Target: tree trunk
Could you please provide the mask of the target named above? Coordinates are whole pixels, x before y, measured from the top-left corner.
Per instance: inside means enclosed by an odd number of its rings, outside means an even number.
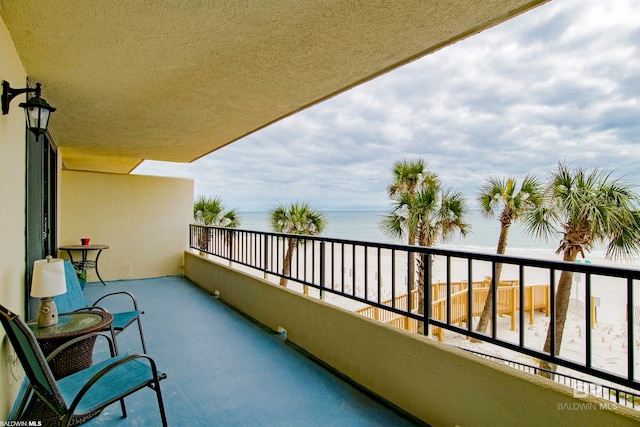
[[[210,228],[202,227],[199,234],[198,239],[198,246],[200,250],[200,255],[204,255],[208,252],[210,252],[211,232]]]
[[[295,249],[297,239],[293,238],[288,238],[288,245],[284,260],[283,271],[283,276],[289,276],[291,272],[291,263],[293,252]],[[281,277],[279,284],[282,286],[287,287],[287,277]]]
[[[431,268],[433,263],[433,259],[432,255],[423,253],[418,255],[417,260],[417,279],[418,301],[418,305],[417,310],[418,314],[425,314],[425,302],[426,298],[425,287],[427,275],[426,274],[426,263],[428,262]],[[418,333],[423,334],[425,325],[421,320],[418,324]],[[430,272],[432,270],[430,267]]]
[[[417,313],[424,314],[425,312],[424,308],[425,302],[425,268],[427,260],[428,254],[421,254],[418,256],[417,277],[418,301]]]
[[[409,268],[407,280],[409,281],[410,285],[410,289],[412,290],[417,288],[416,277],[416,253],[412,252],[408,252],[409,262]],[[409,233],[408,244],[411,246],[415,246],[416,240],[414,233]]]
[[[573,272],[569,271],[562,271],[558,283],[556,291],[555,312],[555,326],[556,330],[555,339],[555,356],[559,355],[562,341],[563,333],[569,305],[573,278]],[[563,260],[569,262],[575,262],[578,254],[578,250],[571,248],[564,250]],[[549,323],[546,339],[543,350],[545,352],[550,352],[551,346],[551,335],[553,329]],[[549,370],[555,370],[555,365],[544,361],[540,361],[540,367]],[[544,373],[541,373],[542,376],[548,376]]]
[[[487,296],[479,322],[476,329],[476,332],[485,334],[492,313],[493,295],[493,286],[491,286],[488,291]],[[506,251],[507,241],[510,224],[502,224],[498,243],[497,254],[504,254]],[[496,266],[496,275],[495,279],[497,286],[499,283],[503,264],[499,263]],[[473,303],[470,299],[469,304]],[[470,282],[470,289],[472,285]],[[477,341],[476,339],[471,341]]]

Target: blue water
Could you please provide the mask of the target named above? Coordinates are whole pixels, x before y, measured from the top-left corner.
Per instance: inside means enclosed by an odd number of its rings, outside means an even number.
[[[393,240],[384,235],[379,226],[381,220],[385,213],[384,211],[326,211],[327,227],[321,236],[336,238],[374,242],[395,243],[406,243],[406,241]],[[488,252],[495,252],[500,231],[500,222],[496,219],[486,219],[477,212],[472,212],[467,220],[471,225],[471,230],[466,238],[457,237],[447,242],[440,242],[437,246],[467,250]],[[528,251],[554,253],[560,238],[547,242],[530,238],[518,224],[513,224],[509,233],[508,246],[510,251]],[[268,225],[268,212],[241,212],[241,228],[260,231],[270,231]]]

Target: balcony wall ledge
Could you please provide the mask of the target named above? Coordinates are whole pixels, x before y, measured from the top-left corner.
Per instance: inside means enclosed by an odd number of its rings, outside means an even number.
[[[222,301],[274,331],[284,327],[289,340],[322,363],[389,403],[432,426],[472,426],[517,425],[521,427],[547,425],[601,425],[634,426],[640,424],[640,412],[594,397],[574,397],[572,388],[471,355],[466,352],[419,335],[395,328],[247,274],[188,251],[185,255],[185,276],[211,294],[218,292]]]

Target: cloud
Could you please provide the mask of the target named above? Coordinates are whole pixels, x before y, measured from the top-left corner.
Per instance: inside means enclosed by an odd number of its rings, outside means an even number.
[[[391,168],[395,160],[424,158],[445,184],[461,190],[469,199],[474,198],[482,181],[490,176],[535,174],[543,178],[561,160],[584,167],[608,167],[633,184],[640,184],[640,26],[640,0],[618,0],[614,2],[582,2],[578,0],[556,0],[498,26],[414,62],[277,123],[187,165],[145,161],[135,173],[189,177],[195,180],[196,193],[220,196],[226,205],[243,210],[268,210],[279,203],[303,200],[322,210],[353,209],[384,209],[388,204],[385,190],[391,178]]]

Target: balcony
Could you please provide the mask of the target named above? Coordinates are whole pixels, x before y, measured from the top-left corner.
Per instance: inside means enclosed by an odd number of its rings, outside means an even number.
[[[555,423],[576,423],[583,414],[593,423],[594,414],[590,409],[621,411],[638,422],[640,413],[628,407],[636,405],[638,385],[635,348],[617,350],[625,362],[620,370],[599,367],[598,362],[602,356],[594,331],[586,326],[596,321],[598,310],[588,306],[582,308],[585,319],[583,354],[576,355],[569,351],[551,355],[524,335],[531,318],[555,319],[555,282],[564,269],[584,275],[580,289],[587,301],[604,277],[610,286],[619,287],[624,296],[620,312],[635,320],[633,289],[640,275],[638,270],[442,250],[394,245],[306,237],[295,253],[289,274],[282,273],[287,236],[282,234],[192,227],[191,248],[203,251],[200,256],[186,252],[185,273],[197,284],[273,330],[286,329],[290,340],[314,356],[377,395],[432,425],[475,425],[483,414],[500,412],[502,426],[520,422],[510,416],[506,408],[531,411],[532,424],[539,423],[539,413],[549,412]],[[477,317],[475,297],[487,291],[471,285],[464,293],[454,289],[456,283],[474,283],[477,276],[494,271],[498,263],[503,264],[503,277],[507,283],[488,283],[498,295],[511,295],[512,313],[501,319],[502,296],[492,306],[492,318],[498,319],[486,334],[479,334],[466,322],[454,317],[456,295],[463,294],[469,303],[464,311],[472,318]],[[424,299],[426,314],[417,313],[418,300],[405,297],[411,290],[405,277],[412,274],[407,261],[410,252],[433,256]],[[440,333],[483,340],[509,354],[498,363],[490,363],[467,352],[437,343]],[[397,323],[372,320],[363,315],[367,306],[391,314],[378,319],[404,318],[403,325],[427,321],[426,336],[389,326]],[[546,360],[559,366],[554,382],[539,376],[539,371],[514,362],[521,356]],[[580,382],[588,377],[609,401],[594,398],[583,390],[594,388]],[[547,286],[546,301],[539,307],[535,291],[541,287]],[[623,324],[629,335],[635,338],[637,330],[633,321]],[[289,289],[275,285],[283,274],[289,281]],[[533,374],[505,367],[504,364],[526,369]],[[533,281],[540,275],[548,281],[543,285]],[[435,282],[438,271],[444,275],[444,282]],[[533,310],[528,307],[532,295],[537,302]],[[494,414],[486,423],[495,425],[497,419]],[[444,311],[432,310],[437,305],[443,305]],[[506,274],[514,275],[513,280],[506,280]],[[204,253],[216,255],[208,260]]]
[[[259,260],[277,263],[277,257],[251,255],[254,242],[266,242],[262,239],[244,239],[254,232],[239,232],[234,239],[236,246],[222,245],[233,265],[221,257],[214,259],[189,251],[184,253],[185,276],[170,276],[152,279],[112,281],[105,287],[93,282],[85,290],[86,298],[92,300],[107,292],[126,290],[134,293],[145,312],[143,322],[149,353],[169,376],[162,384],[170,424],[175,425],[375,425],[574,425],[638,425],[640,412],[623,405],[588,395],[577,394],[571,388],[440,343],[430,337],[403,330],[327,302],[330,293],[348,299],[351,291],[338,280],[339,285],[317,289],[318,285],[308,280],[309,295],[271,283],[255,274],[264,272],[239,261]],[[151,391],[138,393],[128,398],[129,417],[121,420],[119,405],[113,405],[85,425],[156,425],[159,420],[154,395]],[[121,351],[140,352],[141,346],[136,332],[126,332],[118,337]],[[288,279],[302,283],[304,262],[296,260],[297,269]],[[428,324],[453,332],[455,327],[446,322],[428,319]],[[96,352],[98,357],[107,350],[98,345]],[[281,236],[272,235],[274,244],[282,241]],[[327,294],[323,300],[318,298],[320,289]],[[217,247],[212,238],[209,250]],[[333,239],[317,239],[326,244]],[[465,256],[457,252],[448,255]]]
[[[163,277],[165,278],[110,282],[108,288],[92,283],[86,287],[85,294],[90,300],[106,292],[124,290],[133,291],[144,310],[143,325],[149,353],[169,376],[161,385],[169,424],[191,426],[221,425],[228,426],[332,425],[407,426],[420,424],[348,382],[319,364],[275,334],[205,292],[183,277]],[[137,425],[159,425],[160,420],[154,393],[150,390],[137,393],[127,399],[128,418],[122,420],[119,404],[112,405],[85,426],[116,425],[121,427]],[[142,352],[136,330],[119,335],[121,350],[128,352]],[[96,358],[105,350],[96,343]]]

